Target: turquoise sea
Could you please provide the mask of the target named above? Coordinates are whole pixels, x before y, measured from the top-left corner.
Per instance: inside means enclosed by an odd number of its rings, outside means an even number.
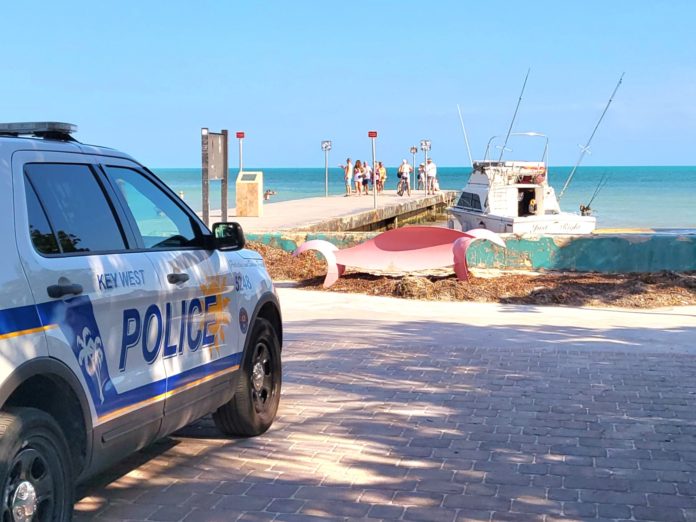
[[[606,176],[606,183],[592,203],[599,227],[696,228],[696,166],[671,166],[649,167],[578,167],[572,182],[561,201],[561,208],[566,211],[577,211],[580,204],[587,204],[601,180]],[[270,202],[324,195],[325,172],[323,168],[276,168],[248,167],[244,170],[260,170],[264,172],[264,188],[277,192]],[[201,211],[201,170],[193,168],[162,168],[153,171],[178,194],[182,193],[185,200],[194,210]],[[466,182],[471,171],[469,167],[438,167],[438,178],[442,189],[460,190]],[[558,196],[572,167],[550,167],[549,180]],[[344,193],[343,174],[340,168],[329,168],[329,194],[340,195]],[[210,200],[212,208],[220,208],[220,181],[212,181],[210,185],[211,191]],[[229,191],[229,208],[235,207],[235,191],[234,180],[238,171],[232,169]],[[387,190],[396,188],[396,166],[388,169]]]

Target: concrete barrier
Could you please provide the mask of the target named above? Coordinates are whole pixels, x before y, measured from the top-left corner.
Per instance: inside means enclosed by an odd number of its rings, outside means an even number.
[[[696,233],[670,234],[647,233],[643,234],[608,234],[584,236],[547,236],[535,238],[523,238],[512,235],[503,235],[508,246],[505,250],[485,242],[474,244],[467,255],[470,267],[508,269],[533,269],[611,273],[674,271],[696,271]],[[316,232],[277,233],[247,234],[247,239],[278,247],[291,253],[299,244],[312,239],[323,239],[341,248],[352,246],[375,236],[379,232],[340,232],[336,233]]]

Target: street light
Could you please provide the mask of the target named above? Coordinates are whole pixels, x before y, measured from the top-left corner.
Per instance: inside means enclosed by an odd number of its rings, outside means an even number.
[[[414,191],[417,187],[416,182],[416,169],[415,165],[416,159],[416,155],[418,151],[418,149],[415,145],[410,148],[410,152],[412,155],[412,174],[413,182],[411,185]]]
[[[424,154],[425,159],[424,168],[424,187],[427,196],[428,191],[427,166],[428,155],[428,151],[430,151],[431,147],[431,141],[424,139],[420,141],[420,147]]]
[[[321,142],[321,147],[325,154],[325,197],[328,197],[328,156],[330,149],[331,151],[332,143],[329,139]]]

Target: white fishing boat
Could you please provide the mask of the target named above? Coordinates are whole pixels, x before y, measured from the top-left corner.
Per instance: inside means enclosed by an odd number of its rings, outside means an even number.
[[[462,230],[485,228],[495,232],[533,235],[542,234],[589,234],[596,228],[596,217],[561,211],[554,188],[548,184],[547,167],[548,139],[545,135],[535,132],[511,133],[509,136],[539,137],[546,141],[541,161],[524,161],[494,160],[488,159],[491,145],[497,137],[493,137],[489,141],[484,160],[473,162],[473,171],[466,185],[454,205],[447,210],[459,223]]]
[[[623,79],[623,73],[586,144],[581,147],[581,154],[558,197],[548,182],[547,160],[548,156],[548,137],[536,132],[511,133],[529,75],[528,70],[513,117],[500,150],[498,160],[490,160],[491,147],[499,137],[494,135],[489,141],[482,161],[473,161],[463,120],[459,110],[459,115],[472,168],[472,174],[456,202],[448,211],[459,223],[462,230],[485,228],[498,233],[511,233],[521,235],[574,234],[591,234],[596,229],[596,218],[591,215],[590,204],[606,181],[602,180],[587,205],[580,205],[580,213],[562,212],[559,201],[570,183],[585,154],[589,151],[590,144]],[[506,146],[510,137],[531,137],[544,139],[544,146],[540,161],[503,161],[503,154],[508,150]]]

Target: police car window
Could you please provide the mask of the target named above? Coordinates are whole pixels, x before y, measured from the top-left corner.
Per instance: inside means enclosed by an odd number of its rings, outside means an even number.
[[[199,241],[190,216],[156,185],[141,173],[133,169],[117,167],[107,167],[105,168],[113,183],[121,192],[134,218],[146,248],[153,249],[163,249],[192,246],[196,246]]]
[[[36,163],[25,165],[25,173],[33,186],[56,236],[62,253],[91,252],[100,252],[125,249],[125,241],[116,219],[103,191],[90,167],[82,164],[60,164]]]
[[[33,244],[37,251],[44,254],[59,254],[60,252],[56,238],[46,217],[45,213],[31,184],[32,183],[26,182],[26,194],[30,236]]]

